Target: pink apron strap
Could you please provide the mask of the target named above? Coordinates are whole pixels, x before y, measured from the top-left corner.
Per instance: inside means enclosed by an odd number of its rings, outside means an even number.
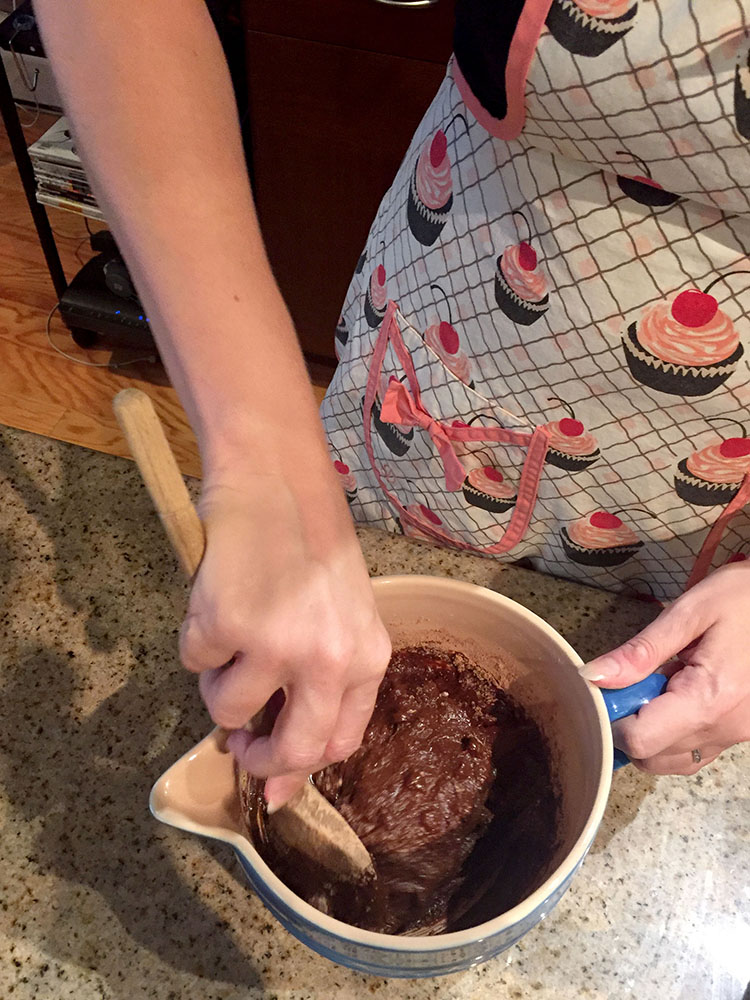
[[[738,512],[750,502],[750,473],[747,473],[738,492],[731,502],[725,508],[712,526],[701,548],[685,588],[687,590],[703,580],[710,570],[718,547],[730,520]]]
[[[424,524],[413,518],[384,483],[374,458],[370,413],[378,391],[382,365],[390,342],[406,373],[413,399],[409,401],[426,415],[412,359],[402,339],[396,316],[398,308],[396,302],[390,301],[374,348],[363,407],[365,447],[377,480],[386,497],[398,510],[402,519],[417,526],[425,534],[454,547],[493,554],[501,554],[509,551],[522,540],[528,530],[535,506],[548,448],[548,431],[539,425],[533,432],[493,427],[447,426],[430,418],[433,432],[438,429],[448,447],[450,441],[492,441],[528,449],[519,483],[517,500],[509,522],[501,540],[495,545],[479,548],[456,538],[434,526]],[[390,401],[393,406],[395,396],[392,391]]]

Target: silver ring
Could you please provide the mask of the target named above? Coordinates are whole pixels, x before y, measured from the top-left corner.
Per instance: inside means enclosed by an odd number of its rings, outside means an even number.
[[[693,762],[697,764],[701,763],[702,759],[702,755],[700,750],[696,748],[691,751],[692,757]]]

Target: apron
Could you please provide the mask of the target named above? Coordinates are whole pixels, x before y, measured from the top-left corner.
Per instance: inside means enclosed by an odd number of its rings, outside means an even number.
[[[672,599],[714,566],[750,555],[750,523],[742,509],[750,498],[750,322],[750,73],[746,13],[740,0],[525,0],[501,75],[493,64],[486,38],[476,61],[454,58],[370,230],[336,330],[338,366],[321,411],[332,455],[355,520],[491,556],[522,559],[545,572],[608,588]]]

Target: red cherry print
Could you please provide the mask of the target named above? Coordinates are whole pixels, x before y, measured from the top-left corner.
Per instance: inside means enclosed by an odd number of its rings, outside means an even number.
[[[496,468],[489,466],[484,466],[481,471],[485,474],[487,478],[494,482],[501,483],[503,482],[503,477],[501,473]]]
[[[340,475],[348,475],[350,471],[349,467],[344,463],[338,460],[334,462],[334,467]]]
[[[453,355],[457,353],[459,349],[459,338],[457,333],[450,323],[442,321],[439,327],[439,336],[443,349],[449,354]]]
[[[718,301],[712,296],[694,288],[681,292],[675,299],[671,308],[671,314],[676,321],[689,328],[700,328],[712,320],[718,309]]]
[[[384,267],[381,263],[377,268],[374,274],[377,285],[384,286],[386,282],[386,272]]]
[[[422,515],[425,519],[435,525],[439,525],[442,523],[440,517],[423,504],[419,504],[419,508]]]
[[[573,437],[581,435],[584,431],[584,426],[582,422],[576,419],[568,418],[564,418],[559,421],[559,427],[562,434],[566,436]]]
[[[468,424],[461,420],[454,420],[451,426],[457,428],[465,428],[471,426]]]
[[[663,186],[651,178],[638,175],[629,178],[633,180],[660,190],[663,190]]]
[[[727,561],[729,563],[734,563],[747,560],[747,555],[743,553],[739,552],[729,557]]]
[[[519,247],[519,262],[522,268],[528,271],[531,271],[535,269],[537,265],[537,255],[533,248],[526,242],[522,242]]]
[[[592,526],[608,530],[613,530],[619,528],[623,523],[621,519],[617,516],[604,511],[598,511],[590,516],[590,522]]]
[[[438,168],[445,158],[447,150],[447,139],[446,135],[442,130],[438,130],[432,140],[430,147],[430,161],[433,168]]]
[[[750,439],[746,438],[731,438],[724,441],[721,445],[719,450],[722,456],[728,458],[738,458],[750,455]]]

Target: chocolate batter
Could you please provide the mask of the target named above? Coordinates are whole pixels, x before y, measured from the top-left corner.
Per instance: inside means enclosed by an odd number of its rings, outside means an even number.
[[[539,729],[515,700],[481,677],[462,654],[414,646],[393,653],[362,747],[346,761],[330,766],[314,777],[318,788],[347,820],[370,851],[377,877],[359,885],[337,883],[273,834],[273,820],[265,816],[261,782],[242,774],[240,784],[245,821],[251,838],[268,864],[292,890],[322,911],[356,926],[388,933],[434,933],[472,926],[506,911],[539,886],[547,875],[555,844],[558,801],[552,777],[548,747]]]

